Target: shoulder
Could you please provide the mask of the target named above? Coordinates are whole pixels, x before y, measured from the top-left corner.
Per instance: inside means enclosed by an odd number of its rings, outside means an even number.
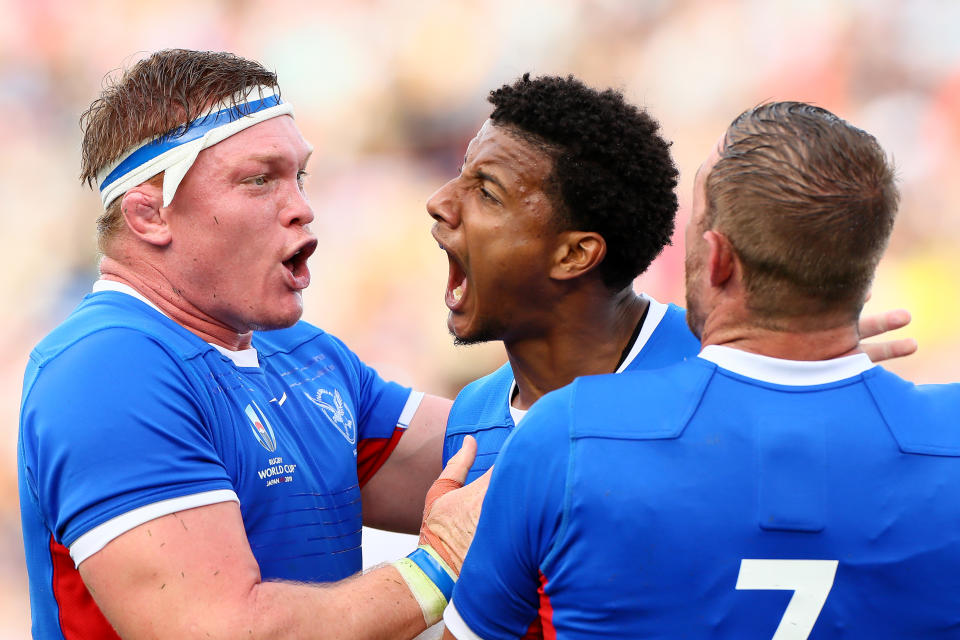
[[[686,321],[686,310],[672,303],[668,303],[666,306],[666,311],[664,315],[664,325],[676,329],[682,328],[689,331]]]
[[[681,308],[673,304],[663,304],[644,294],[649,303],[646,318],[632,350],[623,369],[627,371],[661,368],[694,356],[700,351],[700,342],[689,329],[686,322],[686,312]]]
[[[475,380],[465,386],[461,393],[468,396],[480,394],[493,389],[508,389],[514,380],[512,369],[508,361],[493,372]]]
[[[118,292],[102,292],[88,295],[66,320],[47,335],[32,351],[31,360],[41,367],[81,344],[90,349],[106,348],[116,357],[124,358],[127,354],[126,349],[139,347],[148,351],[160,348],[182,359],[186,359],[213,348],[162,314],[133,297]]]
[[[944,384],[916,385],[878,366],[864,373],[864,380],[873,400],[903,452],[936,455],[960,456],[960,430],[956,427],[960,413],[960,383]]]
[[[21,420],[40,414],[59,422],[66,406],[86,410],[93,416],[93,407],[114,407],[119,411],[132,406],[142,407],[151,402],[183,406],[173,398],[198,398],[209,374],[202,364],[205,360],[194,356],[214,350],[197,338],[195,342],[159,324],[160,330],[113,321],[91,330],[76,331],[63,324],[33,351],[25,373],[21,406]]]
[[[621,373],[578,378],[569,389],[569,401],[573,435],[579,437],[593,436],[638,439],[677,438],[695,413],[701,398],[716,370],[716,366],[699,358],[691,358],[661,369],[634,370]]]
[[[461,412],[464,417],[489,413],[492,409],[502,414],[507,404],[507,395],[514,380],[512,370],[509,363],[506,363],[495,371],[468,384],[459,392],[454,402],[452,411]]]
[[[659,332],[667,335],[669,339],[685,349],[685,355],[695,355],[700,349],[700,342],[690,330],[686,318],[686,310],[671,303],[666,305],[665,313],[658,327]]]
[[[114,292],[89,294],[69,317],[42,340],[31,352],[24,379],[22,402],[26,404],[40,381],[47,381],[42,386],[57,397],[81,398],[89,390],[107,390],[134,385],[143,380],[181,380],[183,372],[191,368],[201,354],[214,350],[211,346],[165,316],[140,301],[125,294]],[[103,380],[108,373],[117,379]]]

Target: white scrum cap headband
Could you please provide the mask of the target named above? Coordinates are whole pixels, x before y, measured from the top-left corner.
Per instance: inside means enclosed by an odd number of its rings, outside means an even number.
[[[157,137],[139,144],[126,152],[116,161],[98,172],[97,179],[104,209],[128,190],[165,171],[163,187],[163,207],[169,206],[181,181],[201,151],[243,130],[268,119],[283,115],[293,115],[292,105],[282,101],[272,88],[255,85],[236,99],[234,106],[225,101],[214,106],[207,114]]]

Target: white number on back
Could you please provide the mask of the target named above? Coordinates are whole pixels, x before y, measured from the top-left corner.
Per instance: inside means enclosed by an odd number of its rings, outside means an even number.
[[[838,564],[837,560],[788,560],[742,559],[736,586],[736,590],[792,590],[794,593],[771,640],[807,640],[833,585]]]

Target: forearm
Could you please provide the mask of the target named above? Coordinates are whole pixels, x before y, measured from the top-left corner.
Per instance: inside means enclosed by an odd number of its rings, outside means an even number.
[[[188,510],[155,519],[119,536],[79,565],[80,574],[103,614],[124,638],[320,638],[335,637],[365,639],[411,638],[426,627],[422,609],[397,570],[390,565],[332,584],[314,584],[262,581],[260,571],[247,543],[238,506],[231,502]]]
[[[281,582],[260,582],[248,587],[227,588],[218,592],[196,593],[181,599],[175,584],[156,586],[157,596],[150,602],[140,602],[145,608],[156,607],[154,611],[140,609],[137,615],[131,615],[130,601],[119,603],[127,612],[104,611],[124,639],[197,637],[202,638],[293,639],[347,638],[361,640],[378,640],[411,639],[426,628],[421,609],[395,568],[388,565],[331,585]],[[174,599],[184,604],[178,611],[170,606]]]
[[[360,640],[391,640],[412,638],[427,628],[421,609],[395,567],[387,565],[330,586],[272,582],[259,583],[251,592],[248,607],[243,610],[243,624],[233,625],[230,633],[219,632],[221,638],[348,638]],[[207,628],[202,631],[211,633],[211,637],[218,637],[214,630]]]
[[[424,525],[442,549],[454,549],[452,568],[439,567],[433,550],[418,550],[404,561],[328,585],[262,581],[259,567],[248,543],[239,507],[235,502],[225,502],[186,510],[157,518],[123,533],[79,565],[79,572],[100,609],[123,638],[295,638],[410,639],[438,620],[450,593],[460,558],[467,548],[482,495],[473,483],[468,489],[465,507],[454,494],[443,495],[428,507]],[[475,452],[475,443],[470,438],[462,451],[451,461],[440,480],[461,484]],[[458,517],[463,519],[463,535],[453,535]]]

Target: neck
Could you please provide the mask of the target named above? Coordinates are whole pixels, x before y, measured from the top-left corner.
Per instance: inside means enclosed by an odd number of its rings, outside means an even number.
[[[527,409],[544,394],[571,383],[577,376],[612,373],[616,370],[622,355],[649,303],[635,294],[629,286],[611,298],[605,290],[587,298],[580,296],[550,310],[550,317],[556,319],[546,332],[533,338],[504,342],[517,385],[518,393],[512,404],[518,409]]]
[[[158,269],[146,262],[138,261],[136,268],[122,261],[106,256],[100,262],[100,274],[104,279],[123,283],[133,288],[154,304],[173,320],[205,341],[233,350],[249,349],[253,332],[240,333],[205,313],[187,300],[180,293]]]
[[[825,315],[818,318],[821,324],[835,325],[825,329],[810,329],[811,323],[784,321],[774,323],[758,323],[742,312],[732,309],[726,311],[719,309],[708,316],[704,324],[701,341],[703,347],[714,345],[725,346],[774,358],[802,361],[813,361],[826,360],[855,354],[862,351],[859,345],[859,332],[856,322],[838,320],[830,323],[830,317]]]

